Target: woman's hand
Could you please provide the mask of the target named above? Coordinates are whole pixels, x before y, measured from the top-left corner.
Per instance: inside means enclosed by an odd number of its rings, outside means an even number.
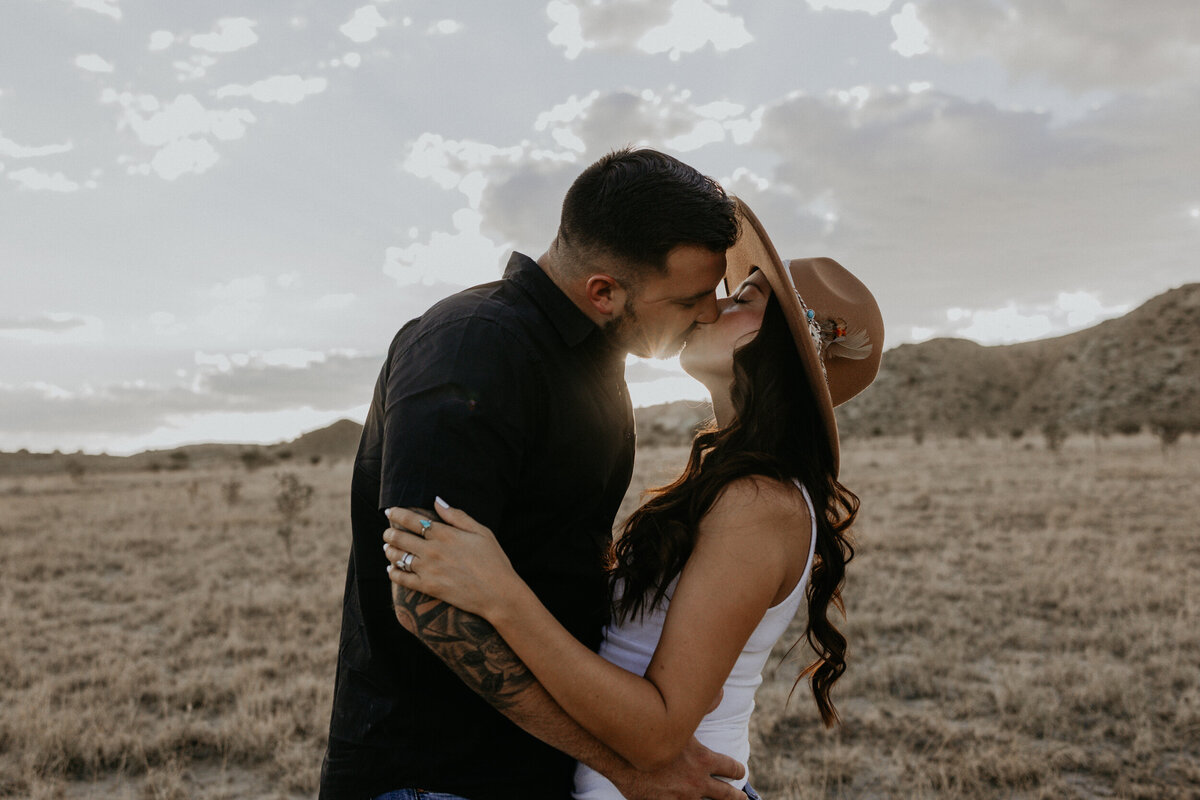
[[[389,562],[388,572],[392,583],[439,599],[464,611],[489,619],[494,610],[503,606],[512,591],[521,581],[490,529],[478,523],[462,510],[449,507],[439,498],[436,507],[439,520],[431,520],[412,510],[396,507],[385,510],[391,525],[383,534],[385,554]]]

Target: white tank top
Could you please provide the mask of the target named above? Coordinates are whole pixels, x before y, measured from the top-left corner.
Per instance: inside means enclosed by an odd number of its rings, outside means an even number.
[[[812,520],[808,558],[802,575],[793,590],[783,601],[769,608],[747,641],[723,687],[723,697],[719,706],[703,718],[694,736],[709,749],[748,764],[749,752],[749,722],[754,706],[754,695],[762,680],[762,672],[772,649],[795,615],[804,596],[811,571],[817,534],[815,510],[807,490],[797,482],[802,491]],[[644,675],[659,641],[671,598],[678,581],[678,575],[668,586],[664,602],[634,619],[606,626],[599,654],[610,662],[638,675]],[[621,800],[622,796],[608,779],[583,764],[577,764],[573,797],[579,800]],[[738,788],[743,788],[748,778],[732,782]]]

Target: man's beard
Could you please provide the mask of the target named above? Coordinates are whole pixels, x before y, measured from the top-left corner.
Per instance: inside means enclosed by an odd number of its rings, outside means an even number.
[[[638,326],[638,317],[630,305],[626,310],[619,316],[604,323],[602,330],[603,335],[608,343],[613,347],[627,352],[631,350],[630,346],[633,342],[634,334]]]
[[[656,346],[638,334],[642,330],[639,317],[630,304],[622,315],[605,323],[602,329],[602,333],[611,346],[643,358],[670,358],[680,353],[688,336],[692,333],[695,325],[691,326],[680,338],[672,342]]]

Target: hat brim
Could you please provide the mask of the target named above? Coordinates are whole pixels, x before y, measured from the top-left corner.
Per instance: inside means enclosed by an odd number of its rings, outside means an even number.
[[[815,397],[822,423],[833,457],[834,476],[838,474],[840,463],[840,450],[838,429],[832,400],[819,352],[811,334],[806,314],[788,269],[753,211],[739,198],[734,198],[742,232],[735,246],[727,251],[726,286],[727,292],[731,292],[757,268],[765,275],[783,312],[802,364],[807,382]]]

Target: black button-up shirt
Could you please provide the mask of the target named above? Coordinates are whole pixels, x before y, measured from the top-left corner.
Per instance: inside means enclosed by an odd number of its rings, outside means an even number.
[[[431,508],[436,494],[493,530],[516,570],[563,625],[595,650],[608,614],[603,560],[614,518],[631,476],[634,445],[632,408],[624,380],[624,357],[530,258],[514,252],[501,281],[469,289],[436,304],[397,333],[377,383],[355,463],[351,502],[353,540],[347,578],[329,748],[322,774],[322,798],[365,798],[404,786],[453,793],[476,800],[568,797],[574,761],[523,732],[470,690],[395,619],[381,536],[388,523],[381,510],[390,506]]]

